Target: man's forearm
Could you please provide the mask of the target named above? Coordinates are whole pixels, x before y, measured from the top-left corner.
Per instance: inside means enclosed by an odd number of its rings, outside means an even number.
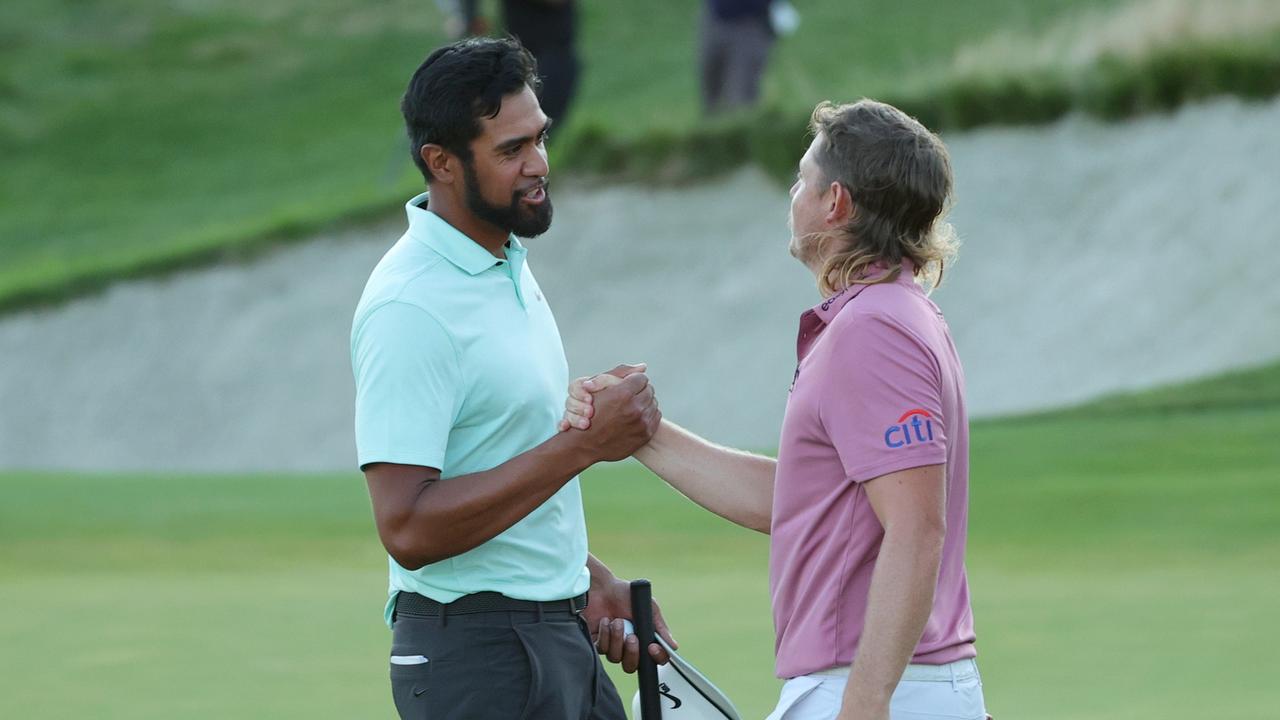
[[[477,547],[514,525],[553,495],[568,481],[591,465],[593,460],[577,439],[567,434],[560,434],[492,469],[449,479],[423,483],[409,513],[394,523],[392,556],[408,570],[452,557]]]
[[[603,585],[616,579],[611,570],[592,554],[588,553],[587,561],[586,565],[589,572],[591,587],[594,590]]]
[[[863,631],[844,696],[841,718],[888,717],[889,701],[920,639],[932,608],[945,532],[929,526],[887,528],[872,578]]]
[[[776,463],[775,459],[716,445],[664,419],[650,443],[636,452],[635,457],[652,471],[697,504],[737,524],[769,534]]]

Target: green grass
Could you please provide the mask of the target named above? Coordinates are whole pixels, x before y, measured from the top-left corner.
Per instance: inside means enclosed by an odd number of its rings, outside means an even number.
[[[969,566],[988,704],[997,717],[1032,717],[1047,720],[1130,718],[1257,718],[1271,715],[1280,699],[1266,673],[1280,630],[1273,617],[1280,578],[1274,571],[1280,545],[1280,365],[1041,416],[977,423],[972,427],[972,503]],[[358,475],[213,477],[107,476],[9,473],[0,481],[0,716],[30,718],[392,718],[384,667],[389,637],[379,615],[385,587],[385,557],[377,543],[362,482]],[[595,469],[584,478],[592,549],[622,575],[649,577],[686,655],[715,678],[749,717],[762,717],[776,699],[767,590],[767,539],[700,511],[634,464]],[[618,680],[628,699],[635,682]]]
[[[241,258],[324,227],[390,211],[419,186],[403,145],[397,103],[407,77],[424,55],[443,40],[433,3],[405,0],[376,3],[223,0],[198,3],[162,3],[155,0],[18,0],[0,5],[0,255],[0,310],[56,300],[103,287],[114,280],[229,258]],[[950,68],[958,52],[996,34],[1036,35],[1087,10],[1120,8],[1122,0],[972,0],[961,4],[914,0],[811,0],[800,4],[805,20],[799,33],[778,43],[765,83],[766,113],[704,126],[698,120],[694,63],[697,2],[659,0],[643,3],[581,3],[584,74],[576,113],[554,150],[557,166],[653,179],[696,178],[751,159],[787,172],[803,148],[803,122],[815,100],[869,95],[898,99],[925,118],[946,125],[1049,119],[1075,104],[1096,102],[1098,113],[1121,115],[1232,87],[1243,72],[1243,94],[1274,93],[1280,62],[1272,45],[1229,44],[1225,61],[1206,62],[1202,54],[1104,65],[1108,73],[1060,76],[1051,64],[1009,74],[1010,62],[953,78]],[[1086,82],[1104,76],[1100,90]]]
[[[1242,369],[1195,381],[1133,393],[1115,394],[1080,406],[1038,414],[1042,418],[1125,416],[1140,414],[1168,414],[1239,410],[1244,411],[1269,408],[1280,404],[1280,365],[1266,365]]]

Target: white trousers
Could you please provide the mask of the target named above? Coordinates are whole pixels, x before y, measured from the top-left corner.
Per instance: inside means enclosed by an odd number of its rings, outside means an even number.
[[[981,681],[975,660],[967,659],[944,665],[908,665],[891,699],[890,720],[984,720],[986,714]],[[778,704],[766,720],[832,720],[840,711],[850,669],[846,666],[790,679],[784,684]]]

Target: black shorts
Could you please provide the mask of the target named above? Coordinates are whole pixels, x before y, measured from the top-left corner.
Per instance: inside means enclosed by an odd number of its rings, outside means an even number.
[[[393,699],[401,720],[626,720],[620,697],[603,668],[583,619],[569,610],[549,612],[530,611],[498,611],[426,617],[397,612],[394,621],[390,671]]]

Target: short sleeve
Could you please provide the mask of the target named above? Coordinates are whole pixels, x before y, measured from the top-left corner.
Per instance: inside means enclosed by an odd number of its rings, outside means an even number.
[[[921,340],[892,318],[871,314],[857,315],[834,339],[833,368],[820,401],[820,420],[835,448],[848,480],[859,483],[903,469],[946,463],[946,420],[943,416],[939,365],[930,350]]]
[[[361,468],[371,463],[382,462],[416,465],[443,469],[449,434],[461,405],[462,377],[455,348],[447,332],[431,314],[422,308],[401,302],[390,302],[376,308],[357,326],[352,337],[352,360],[356,386],[355,430],[358,459]]]

